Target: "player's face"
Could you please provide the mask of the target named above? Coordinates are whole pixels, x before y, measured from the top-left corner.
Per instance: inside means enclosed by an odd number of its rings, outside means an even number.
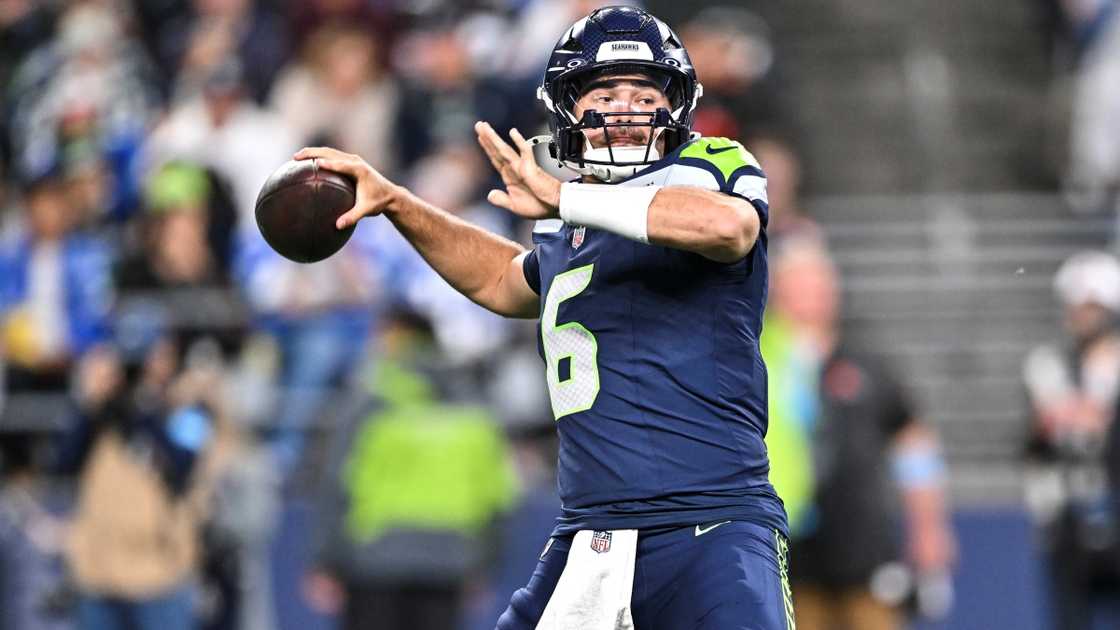
[[[654,112],[659,108],[670,108],[670,101],[661,89],[647,78],[640,75],[604,76],[591,83],[576,103],[573,112],[578,120],[587,110],[595,110],[602,113],[615,112]],[[610,130],[610,146],[647,146],[653,128],[645,124],[632,127],[615,127]],[[583,131],[591,147],[600,148],[607,146],[606,130],[601,128]],[[621,122],[631,120],[625,117],[611,117],[609,122]],[[647,117],[640,117],[635,122],[644,122]]]

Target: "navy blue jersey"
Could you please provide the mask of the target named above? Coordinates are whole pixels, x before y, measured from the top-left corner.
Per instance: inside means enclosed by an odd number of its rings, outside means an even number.
[[[758,345],[767,290],[766,238],[764,230],[747,258],[731,264],[715,262],[694,253],[636,242],[606,231],[552,221],[540,221],[534,232],[535,247],[523,265],[528,283],[541,295],[540,345],[560,439],[558,485],[563,504],[557,535],[584,529],[643,529],[731,519],[745,520],[786,531],[784,508],[767,479],[769,467],[764,440],[767,426],[767,376]],[[740,196],[753,203],[765,227],[767,216],[764,176],[753,157],[739,143],[706,137],[686,145],[619,186],[690,185]]]

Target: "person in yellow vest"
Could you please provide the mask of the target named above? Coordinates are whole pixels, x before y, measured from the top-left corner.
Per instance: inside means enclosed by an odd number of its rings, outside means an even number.
[[[763,348],[770,374],[771,433],[767,437],[773,463],[772,478],[790,513],[792,582],[797,627],[801,630],[894,630],[904,627],[905,604],[913,603],[924,616],[942,616],[952,602],[948,571],[955,555],[955,538],[948,520],[944,492],[945,470],[934,431],[919,419],[889,370],[845,339],[840,326],[839,276],[823,241],[814,234],[792,235],[773,248],[772,289]]]
[[[316,569],[305,579],[305,593],[313,606],[323,612],[341,613],[343,629],[376,628],[383,630],[444,630],[457,627],[462,617],[462,601],[467,580],[478,574],[491,555],[482,533],[513,505],[518,487],[506,438],[494,413],[473,401],[461,401],[450,381],[458,374],[441,368],[427,323],[414,315],[392,316],[382,336],[382,351],[373,370],[372,391],[359,394],[349,415],[351,420],[335,434],[331,465],[318,511]]]
[[[768,312],[764,321],[764,332],[759,346],[768,367],[768,393],[770,420],[766,440],[770,461],[770,480],[785,506],[792,538],[796,537],[806,526],[806,517],[811,505],[813,490],[813,464],[810,440],[798,420],[798,412],[789,393],[796,389],[792,380],[796,379],[795,339],[789,325],[780,314]]]

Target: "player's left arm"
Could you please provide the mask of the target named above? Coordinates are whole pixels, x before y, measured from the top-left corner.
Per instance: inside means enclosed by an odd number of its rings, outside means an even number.
[[[744,197],[692,186],[664,186],[628,187],[589,183],[563,183],[541,169],[536,162],[530,144],[515,128],[510,134],[514,147],[509,146],[487,123],[480,122],[475,127],[480,143],[503,180],[506,190],[491,190],[488,200],[527,219],[561,218],[567,222],[608,230],[638,241],[691,251],[713,260],[728,263],[743,259],[754,246],[762,226],[759,211]],[[734,157],[719,151],[721,162],[730,163],[734,172],[739,165]]]
[[[646,221],[647,238],[650,243],[694,252],[712,260],[728,263],[743,259],[753,248],[761,229],[761,219],[755,207],[749,202],[739,197],[695,187],[681,186],[669,186],[659,189],[648,206]]]

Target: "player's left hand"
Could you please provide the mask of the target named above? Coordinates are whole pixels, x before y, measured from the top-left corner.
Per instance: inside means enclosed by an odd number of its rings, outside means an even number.
[[[538,219],[555,218],[559,216],[560,181],[546,172],[536,163],[531,144],[515,129],[511,130],[510,136],[516,146],[516,150],[504,141],[488,123],[479,122],[474,126],[480,144],[505,184],[506,190],[491,190],[487,197],[490,202],[527,219]]]

